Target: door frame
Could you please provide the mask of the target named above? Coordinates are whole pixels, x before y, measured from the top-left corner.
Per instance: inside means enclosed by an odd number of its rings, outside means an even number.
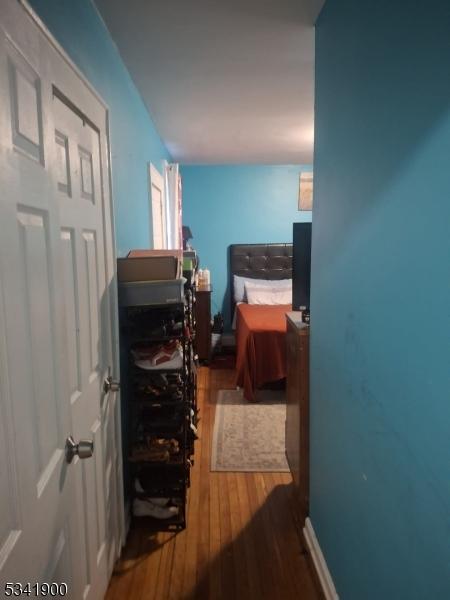
[[[152,192],[153,184],[162,191],[162,209],[163,231],[163,239],[164,249],[168,248],[168,213],[165,198],[165,178],[155,166],[153,163],[149,162],[148,165],[149,199],[149,230],[153,248],[155,248],[154,231],[153,206],[153,196]]]
[[[104,219],[105,241],[105,273],[107,280],[111,281],[108,297],[108,307],[111,320],[111,336],[112,366],[114,375],[118,378],[120,367],[117,272],[115,267],[117,258],[116,249],[115,221],[112,174],[112,163],[110,117],[110,110],[108,105],[102,97],[69,56],[34,10],[29,4],[27,0],[18,0],[20,4],[49,42],[74,73],[84,84],[105,110],[106,165],[107,177],[104,182],[105,190],[109,197],[109,224]],[[113,562],[119,557],[121,549],[125,544],[127,530],[126,527],[123,488],[123,466],[121,416],[121,394],[117,391],[115,420],[116,428],[116,458],[117,470],[115,474],[117,479],[116,484],[117,495],[116,504],[118,513],[116,521],[119,525],[119,546],[116,550],[116,555]],[[108,567],[112,570],[113,564]]]

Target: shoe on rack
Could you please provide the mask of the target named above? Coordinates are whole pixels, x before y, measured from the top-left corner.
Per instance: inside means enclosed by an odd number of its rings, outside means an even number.
[[[157,506],[164,507],[169,503],[170,498],[158,497],[148,497],[145,499],[149,501],[153,504]],[[144,494],[146,493],[141,484],[138,478],[136,478],[135,481],[135,491],[139,493]]]
[[[171,498],[170,502],[172,506],[177,506],[181,507],[182,506],[184,502],[182,498]]]
[[[156,506],[165,507],[168,505],[170,498],[158,497],[147,497],[146,500],[148,500],[148,501]]]
[[[158,506],[147,500],[143,500],[135,498],[133,502],[133,515],[137,517],[150,516],[154,518],[161,519],[168,519],[178,515],[179,511],[179,507],[173,506],[168,507],[164,507]]]
[[[134,361],[136,366],[142,369],[149,370],[161,368],[176,369],[181,368],[183,361],[182,350],[178,340],[172,340],[164,344],[155,345],[133,349],[131,352],[134,357]]]

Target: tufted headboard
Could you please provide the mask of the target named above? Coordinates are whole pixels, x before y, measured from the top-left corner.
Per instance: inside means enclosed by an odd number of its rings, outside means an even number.
[[[234,311],[234,296],[233,275],[245,276],[250,278],[274,280],[292,278],[292,260],[293,248],[292,244],[276,243],[268,244],[236,244],[230,245],[230,281],[231,315]]]

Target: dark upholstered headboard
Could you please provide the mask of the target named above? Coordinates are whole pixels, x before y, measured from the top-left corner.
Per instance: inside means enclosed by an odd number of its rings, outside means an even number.
[[[292,278],[292,260],[293,248],[292,244],[271,243],[269,244],[236,244],[230,245],[230,292],[232,315],[234,310],[234,298],[233,275],[245,276],[249,278],[275,280]]]

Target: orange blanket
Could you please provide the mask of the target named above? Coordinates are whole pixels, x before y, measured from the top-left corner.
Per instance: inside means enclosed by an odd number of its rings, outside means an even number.
[[[237,376],[236,385],[244,388],[244,397],[249,401],[254,401],[256,389],[266,383],[278,380],[286,377],[286,313],[293,309],[290,305],[278,305],[274,306],[239,304],[236,308],[236,337],[237,355],[236,364]]]

